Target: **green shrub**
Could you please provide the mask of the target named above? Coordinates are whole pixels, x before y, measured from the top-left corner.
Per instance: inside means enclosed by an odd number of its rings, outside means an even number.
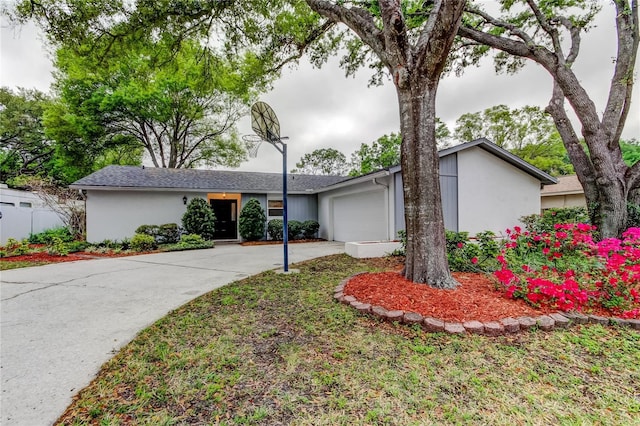
[[[194,234],[186,234],[181,237],[179,242],[174,244],[167,245],[163,247],[163,250],[170,251],[179,251],[186,250],[199,249],[214,248],[214,242],[210,240],[204,240],[200,235]]]
[[[490,231],[481,232],[476,235],[475,242],[470,239],[467,232],[456,232],[447,230],[445,233],[446,241],[446,248],[449,266],[452,271],[464,272],[493,271],[499,268],[499,263],[495,260],[501,249],[501,245],[495,238],[495,234]],[[390,254],[404,256],[406,253],[406,249],[407,239],[405,230],[399,230],[398,235],[401,243],[401,247]]]
[[[316,238],[317,234],[318,231],[320,226],[318,222],[314,220],[307,220],[302,223],[302,230],[303,238],[307,239],[311,239]]]
[[[156,249],[157,247],[154,237],[149,235],[136,233],[132,238],[130,245],[132,250],[139,252],[146,251],[150,251]]]
[[[69,255],[69,249],[66,243],[60,238],[54,237],[51,243],[47,247],[47,252],[52,255],[65,256]]]
[[[289,220],[287,225],[288,233],[288,239],[291,240],[299,239],[302,233],[303,229],[303,225],[300,221],[294,220]]]
[[[629,203],[627,205],[628,216],[627,221],[627,228],[633,228],[640,227],[640,205]]]
[[[566,208],[553,208],[545,210],[542,214],[535,214],[521,217],[520,220],[525,226],[526,230],[530,232],[541,233],[553,233],[555,224],[568,223],[589,223],[589,216],[586,207],[568,207]]]
[[[71,242],[75,239],[69,228],[63,227],[56,228],[51,228],[36,234],[30,234],[28,241],[32,244],[46,244],[48,245],[53,244],[55,238],[62,240],[64,242]]]
[[[159,244],[170,244],[177,243],[180,239],[181,233],[180,229],[176,223],[168,223],[166,224],[159,225],[158,229],[157,238]]]
[[[264,238],[266,220],[266,215],[264,210],[257,199],[252,198],[244,205],[240,213],[239,220],[239,231],[242,238],[249,241],[255,241]]]
[[[279,219],[271,219],[267,224],[267,231],[269,235],[272,240],[280,241],[283,240],[283,220]]]
[[[28,240],[26,239],[19,241],[13,238],[8,238],[7,243],[6,241],[5,248],[6,256],[17,256],[29,253],[31,249],[30,249]]]
[[[178,243],[180,236],[180,230],[177,224],[173,223],[167,223],[169,224],[157,225],[140,225],[135,231],[135,233],[148,235],[154,237],[157,244],[169,244]]]
[[[214,235],[215,214],[211,208],[203,198],[194,198],[189,203],[186,211],[182,218],[182,223],[183,227],[188,234],[197,234],[208,240],[213,239]]]

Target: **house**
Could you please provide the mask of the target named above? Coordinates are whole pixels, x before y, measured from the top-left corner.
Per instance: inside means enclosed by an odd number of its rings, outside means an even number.
[[[239,239],[237,227],[238,215],[243,205],[251,198],[257,198],[267,213],[268,220],[282,217],[282,174],[210,170],[164,169],[127,166],[109,166],[74,183],[71,187],[86,193],[87,240],[93,242],[131,237],[140,224],[180,223],[188,201],[194,197],[201,197],[208,200],[216,215],[216,239]],[[554,178],[485,139],[480,139],[440,151],[440,174],[445,226],[451,230],[474,233],[489,230],[499,233],[519,222],[519,217],[540,211],[540,186],[557,182]],[[401,168],[397,166],[354,178],[333,176],[288,175],[288,219],[293,220],[317,220],[320,224],[319,236],[327,240],[344,241],[390,240],[396,238],[398,230],[405,229]]]
[[[56,212],[49,208],[41,198],[36,194],[32,192],[13,189],[8,188],[6,184],[0,184],[0,245],[4,245],[9,238],[20,240],[28,238],[30,234],[35,234],[45,230],[64,226],[63,220]]]
[[[557,178],[557,185],[545,186],[541,191],[541,211],[551,208],[578,207],[586,207],[586,200],[583,188],[576,175],[562,176]]]

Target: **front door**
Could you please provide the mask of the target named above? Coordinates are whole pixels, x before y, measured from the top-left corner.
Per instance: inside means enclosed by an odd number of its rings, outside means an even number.
[[[215,222],[214,239],[237,239],[237,200],[211,199],[210,203],[216,218]]]

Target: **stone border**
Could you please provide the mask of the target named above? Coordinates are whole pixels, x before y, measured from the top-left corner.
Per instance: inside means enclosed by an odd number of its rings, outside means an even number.
[[[544,331],[551,331],[557,328],[566,328],[573,324],[593,324],[626,326],[640,331],[640,320],[632,319],[625,319],[614,317],[604,317],[593,315],[586,315],[576,312],[560,312],[534,317],[505,318],[495,321],[482,322],[478,321],[468,321],[463,323],[455,322],[446,322],[436,318],[426,317],[414,312],[405,312],[401,310],[388,310],[382,307],[360,302],[353,296],[343,294],[344,288],[350,279],[361,274],[356,274],[343,280],[334,290],[334,299],[339,302],[350,306],[362,313],[372,315],[386,321],[403,323],[409,325],[419,324],[426,332],[445,332],[451,334],[473,334],[489,336],[499,336],[529,330],[536,327]]]

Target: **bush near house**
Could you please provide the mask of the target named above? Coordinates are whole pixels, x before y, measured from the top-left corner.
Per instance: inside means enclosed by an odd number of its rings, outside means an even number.
[[[156,249],[157,245],[154,237],[144,234],[137,233],[131,238],[130,245],[132,250],[141,252],[144,251],[150,251]]]
[[[189,203],[186,211],[182,218],[182,223],[183,227],[188,234],[197,234],[208,240],[213,239],[214,235],[215,214],[211,208],[205,200],[201,198],[194,198]]]
[[[28,239],[29,243],[34,244],[51,244],[57,239],[61,240],[64,242],[71,242],[75,240],[73,233],[66,227],[58,227],[45,230],[39,233],[34,234],[30,234]]]
[[[175,244],[180,240],[181,231],[177,224],[173,223],[167,223],[169,224],[157,225],[141,225],[136,229],[135,233],[140,234],[145,234],[153,237],[157,244]]]
[[[520,221],[524,224],[527,231],[536,233],[553,232],[555,224],[566,223],[589,223],[589,216],[586,207],[568,207],[566,208],[551,208],[546,210],[541,214],[535,214],[521,217]]]
[[[248,241],[256,241],[265,237],[265,225],[267,220],[265,212],[257,199],[252,198],[245,204],[240,213],[239,220],[239,231],[242,238]]]
[[[267,231],[270,239],[278,241],[283,240],[283,220],[279,219],[273,219],[267,222]]]
[[[313,238],[320,226],[318,222],[314,220],[310,220],[303,222],[295,220],[289,220],[287,228],[288,230],[288,240],[294,240],[302,238]],[[272,219],[267,224],[267,231],[271,240],[279,241],[283,240],[283,220],[279,219]]]
[[[307,239],[311,239],[316,238],[317,234],[318,231],[320,226],[318,222],[314,220],[307,220],[302,223],[303,231],[303,238]]]

